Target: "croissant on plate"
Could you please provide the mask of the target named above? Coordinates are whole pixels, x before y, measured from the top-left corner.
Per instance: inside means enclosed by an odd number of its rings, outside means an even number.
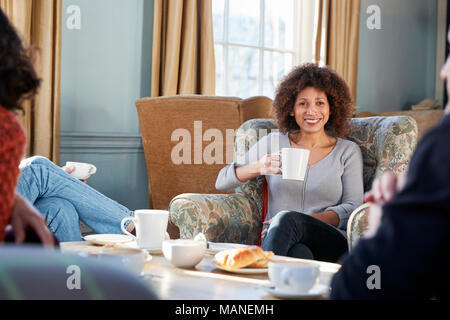
[[[214,260],[220,266],[232,269],[236,269],[248,267],[249,268],[266,268],[268,263],[274,254],[272,251],[265,251],[259,246],[254,245],[240,248],[236,248],[224,250],[219,252],[215,255]]]

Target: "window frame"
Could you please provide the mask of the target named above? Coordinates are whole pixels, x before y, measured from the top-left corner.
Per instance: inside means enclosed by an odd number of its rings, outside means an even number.
[[[315,0],[303,0],[301,1],[293,0],[294,6],[294,16],[293,49],[284,49],[265,46],[264,40],[265,36],[264,24],[266,4],[266,0],[259,0],[259,37],[257,45],[237,43],[229,41],[229,0],[224,0],[223,25],[223,29],[222,40],[214,40],[214,46],[218,45],[222,47],[223,79],[222,87],[220,90],[224,96],[230,96],[230,80],[231,73],[228,64],[228,57],[230,46],[257,49],[259,55],[258,78],[258,95],[268,95],[263,93],[264,87],[264,73],[265,69],[264,56],[265,52],[287,53],[293,55],[292,66],[298,65],[305,62],[310,62],[314,61],[314,43],[313,39],[315,32],[315,27],[317,24],[316,9],[317,5]]]

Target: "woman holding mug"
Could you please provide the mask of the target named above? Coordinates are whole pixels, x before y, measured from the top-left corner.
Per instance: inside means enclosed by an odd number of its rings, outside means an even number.
[[[262,248],[280,255],[334,262],[347,251],[346,227],[348,219],[352,211],[363,203],[363,188],[362,155],[359,147],[353,142],[343,139],[348,133],[350,121],[354,108],[348,87],[344,80],[331,69],[313,64],[304,64],[293,69],[282,81],[277,89],[273,105],[280,132],[272,133],[260,139],[247,153],[245,158],[232,163],[221,170],[216,181],[216,188],[225,191],[231,190],[260,175],[265,175],[268,187],[268,211],[264,222]],[[280,152],[281,148],[294,148],[307,149],[310,153],[304,180],[282,180]],[[259,150],[264,150],[264,154],[258,154]]]

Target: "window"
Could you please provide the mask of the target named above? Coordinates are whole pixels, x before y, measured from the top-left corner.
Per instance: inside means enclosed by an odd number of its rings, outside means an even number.
[[[316,7],[316,0],[213,0],[213,21],[216,67],[216,95],[233,96],[244,98],[257,95],[263,95],[273,98],[276,87],[282,78],[291,70],[293,66],[308,61],[313,61],[313,47],[314,19]]]

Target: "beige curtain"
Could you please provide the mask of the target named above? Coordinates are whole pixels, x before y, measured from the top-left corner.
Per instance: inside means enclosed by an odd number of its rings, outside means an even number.
[[[354,101],[356,101],[357,80],[358,66],[358,53],[361,0],[319,0],[318,26],[317,27],[315,47],[315,56],[316,62],[320,62],[320,55],[325,56],[325,64],[340,74],[346,81],[349,86]]]
[[[212,20],[212,0],[154,0],[154,25],[153,38],[151,92],[151,97],[182,94],[196,94],[215,95],[215,71],[214,48]]]
[[[37,72],[42,81],[38,94],[32,101],[25,104],[25,113],[20,117],[27,134],[27,143],[26,156],[35,155],[42,155],[59,164],[60,116],[60,68],[61,46],[61,28],[62,0],[0,0],[0,7],[10,19],[23,39],[25,46],[31,45],[38,48],[35,64]]]

